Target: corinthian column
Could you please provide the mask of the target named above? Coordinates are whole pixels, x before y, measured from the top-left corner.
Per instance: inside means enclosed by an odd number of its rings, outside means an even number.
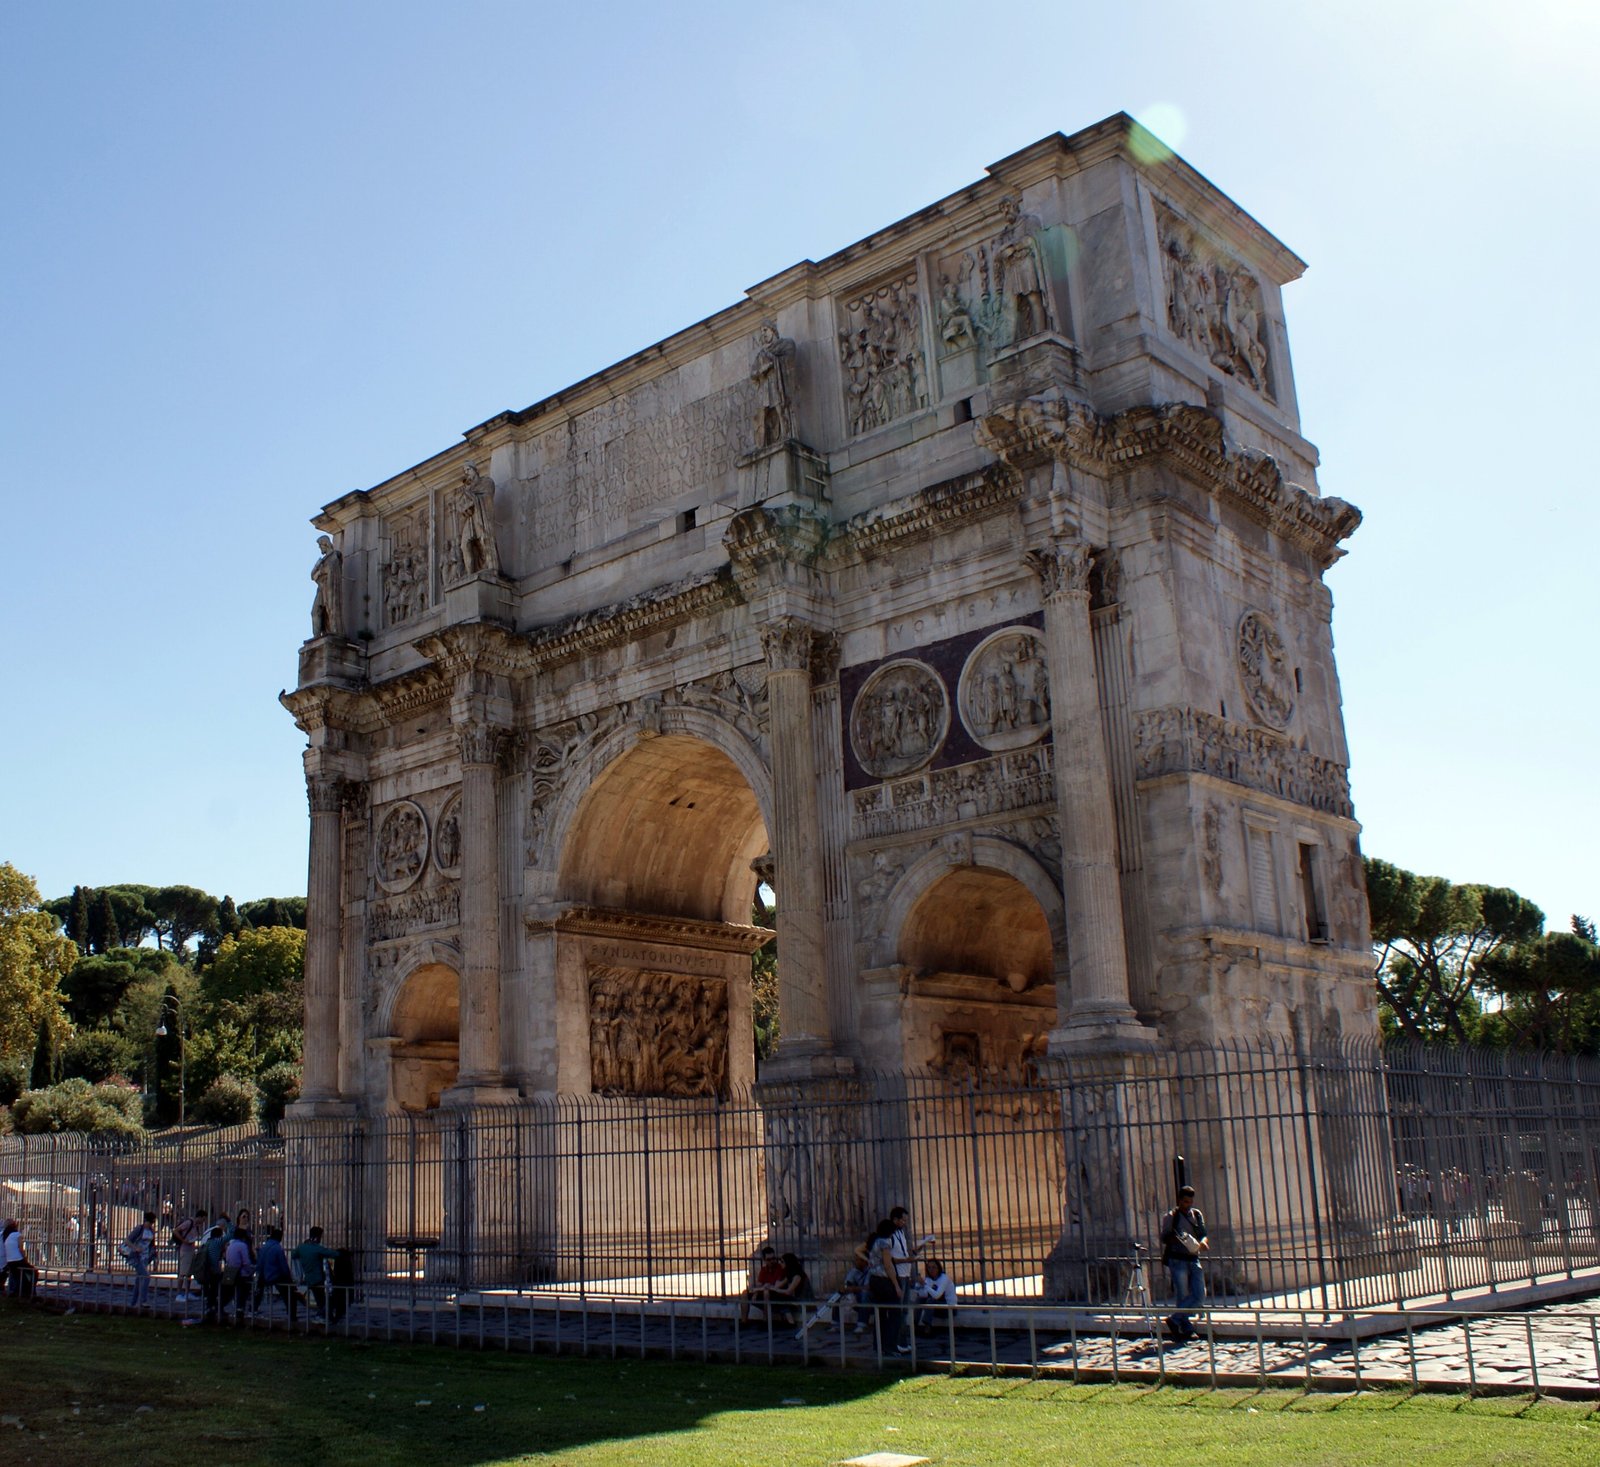
[[[342,817],[344,781],[336,776],[318,773],[306,776],[311,825],[307,896],[307,936],[305,958],[305,1019],[301,1100],[307,1102],[324,1102],[338,1099],[338,1063],[340,1047],[340,940],[342,924]]]
[[[1050,680],[1056,797],[1063,840],[1062,880],[1070,966],[1070,992],[1058,1006],[1062,1017],[1057,1031],[1126,1029],[1129,1037],[1146,1035],[1130,1003],[1112,787],[1101,721],[1090,617],[1090,546],[1080,541],[1059,536],[1026,556],[1042,584],[1045,638]]]
[[[486,721],[475,719],[458,724],[462,775],[460,828],[462,840],[460,919],[463,962],[460,985],[460,1047],[457,1091],[502,1086],[500,1034],[500,848],[497,811],[497,764],[506,730]]]
[[[780,1040],[769,1070],[802,1063],[806,1057],[832,1052],[823,937],[823,865],[815,747],[812,724],[811,665],[817,630],[794,617],[782,617],[760,628],[767,665],[772,757],[776,912],[779,958]]]

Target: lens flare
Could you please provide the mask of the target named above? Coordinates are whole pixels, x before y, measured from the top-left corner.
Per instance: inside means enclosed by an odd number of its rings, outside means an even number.
[[[1162,162],[1173,156],[1174,150],[1182,144],[1187,131],[1187,125],[1184,115],[1177,105],[1169,102],[1157,102],[1141,110],[1136,116],[1136,120],[1146,131],[1147,135],[1137,135],[1132,139],[1131,147],[1140,161],[1146,163]]]

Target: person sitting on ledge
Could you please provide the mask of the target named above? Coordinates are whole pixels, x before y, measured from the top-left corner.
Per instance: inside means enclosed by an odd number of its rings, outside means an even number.
[[[775,1248],[770,1245],[764,1245],[759,1256],[759,1264],[750,1285],[741,1296],[739,1321],[741,1325],[748,1323],[752,1306],[765,1306],[770,1302],[773,1292],[784,1281],[784,1270]]]

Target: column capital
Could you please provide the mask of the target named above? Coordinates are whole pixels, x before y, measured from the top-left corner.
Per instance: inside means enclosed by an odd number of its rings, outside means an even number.
[[[815,625],[795,616],[781,616],[761,625],[759,629],[764,657],[770,671],[811,671],[814,656],[831,638]]]
[[[326,773],[315,773],[306,775],[306,783],[308,803],[311,814],[337,813],[343,809],[347,798],[347,782],[341,775]]]
[[[490,720],[481,718],[463,718],[455,724],[462,766],[495,766],[514,741],[514,735],[511,730]]]
[[[1046,603],[1067,599],[1081,599],[1086,606],[1090,595],[1094,556],[1093,548],[1085,541],[1058,536],[1026,550],[1024,560],[1040,579],[1043,598]]]

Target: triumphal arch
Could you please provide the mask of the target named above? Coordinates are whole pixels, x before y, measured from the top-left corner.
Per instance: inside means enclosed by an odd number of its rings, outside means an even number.
[[[530,407],[493,416],[434,457],[323,509],[312,628],[287,705],[305,734],[311,833],[303,1119],[507,1104],[545,1094],[695,1097],[892,1070],[1016,1070],[1248,1036],[1316,1043],[1375,1031],[1366,912],[1324,578],[1360,515],[1316,488],[1316,450],[1301,436],[1281,292],[1304,268],[1293,252],[1124,116],[1013,153],[974,184],[824,259],[785,269],[725,310]],[[775,890],[781,1039],[757,1075],[750,1018],[752,897],[763,880]]]

